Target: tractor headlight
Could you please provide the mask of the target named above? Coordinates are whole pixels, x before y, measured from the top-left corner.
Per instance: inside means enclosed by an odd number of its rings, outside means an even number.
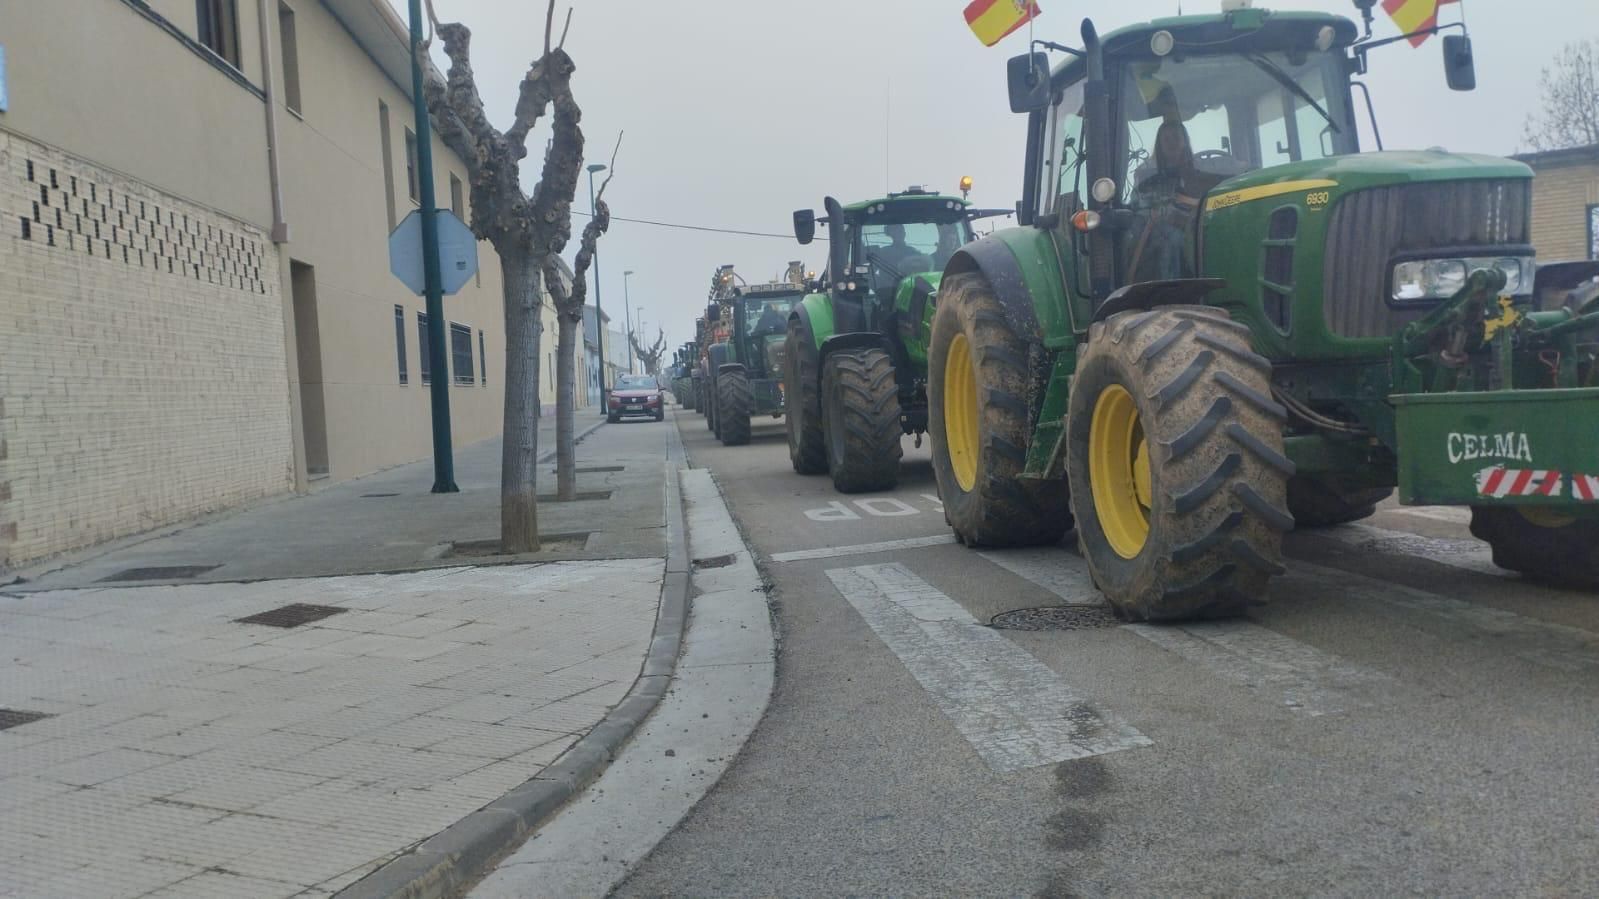
[[[1480,270],[1498,270],[1505,275],[1504,293],[1513,296],[1530,295],[1532,287],[1533,259],[1529,257],[1473,257],[1467,258],[1414,260],[1399,263],[1393,271],[1392,298],[1397,301],[1406,302],[1449,299],[1463,289],[1470,274]]]

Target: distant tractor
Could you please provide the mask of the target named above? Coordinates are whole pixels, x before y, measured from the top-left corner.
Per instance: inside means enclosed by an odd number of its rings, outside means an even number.
[[[730,265],[719,270],[718,277],[726,280],[721,290],[713,290],[706,320],[723,322],[724,339],[710,346],[707,354],[711,383],[708,392],[712,409],[713,430],[725,446],[749,444],[753,416],[781,417],[785,409],[785,394],[782,382],[784,343],[790,312],[806,292],[803,268],[798,262],[790,264],[787,280],[733,287],[734,274]]]
[[[890,489],[897,485],[902,436],[915,433],[918,446],[927,425],[926,345],[943,265],[973,236],[971,221],[982,216],[1011,214],[1011,210],[977,210],[963,200],[913,187],[886,197],[845,206],[828,196],[823,218],[808,209],[794,212],[795,237],[802,245],[813,241],[818,222],[828,226],[830,254],[826,282],[797,305],[787,324],[783,378],[788,399],[787,430],[791,465],[801,474],[830,473],[836,489],[848,493]]]
[[[960,540],[973,547],[1054,543],[1073,525],[1094,581],[1118,613],[1132,620],[1230,616],[1266,599],[1270,578],[1283,573],[1282,538],[1287,530],[1362,518],[1397,485],[1402,503],[1470,505],[1473,533],[1490,545],[1497,565],[1552,581],[1599,587],[1599,297],[1543,310],[1530,234],[1531,170],[1516,161],[1443,152],[1360,152],[1351,76],[1367,70],[1372,3],[1358,0],[1367,28],[1328,14],[1244,9],[1137,24],[1100,38],[1091,21],[1082,23],[1082,48],[1051,72],[1043,52],[1010,61],[1011,109],[1029,116],[1021,223],[963,248],[944,265],[931,327],[929,397],[934,468],[947,519]],[[1454,34],[1442,41],[1449,85],[1469,90],[1475,82],[1469,38]]]
[[[670,371],[671,381],[671,389],[681,408],[696,409],[692,374],[694,363],[697,357],[697,344],[691,341],[684,344],[674,352],[674,360]]]

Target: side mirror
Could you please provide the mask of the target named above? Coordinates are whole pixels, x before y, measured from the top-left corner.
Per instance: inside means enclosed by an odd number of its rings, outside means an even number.
[[[798,242],[803,245],[810,244],[814,239],[816,227],[816,222],[814,210],[809,209],[797,210],[793,213],[793,223],[795,236]]]
[[[1007,80],[1010,110],[1014,113],[1030,112],[1048,106],[1050,79],[1048,56],[1043,51],[1012,57],[1007,64]]]
[[[1446,79],[1449,88],[1456,91],[1473,91],[1476,86],[1476,79],[1472,46],[1470,37],[1466,35],[1450,35],[1443,38],[1443,50]]]
[[[713,324],[719,320],[721,316],[721,311],[720,304],[714,302],[707,305],[705,320],[708,324]]]

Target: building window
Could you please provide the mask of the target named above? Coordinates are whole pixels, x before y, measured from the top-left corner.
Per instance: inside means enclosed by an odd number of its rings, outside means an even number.
[[[419,339],[419,363],[421,383],[426,385],[431,383],[431,370],[430,347],[428,335],[428,315],[420,311],[417,316]]]
[[[413,202],[419,202],[420,194],[418,175],[418,151],[416,135],[409,129],[405,129],[405,143],[407,172],[409,196]]]
[[[241,68],[237,22],[237,0],[196,0],[198,41],[236,69]]]
[[[452,173],[449,178],[450,186],[450,195],[451,209],[455,216],[465,222],[464,195],[462,182]]]
[[[382,171],[384,183],[388,228],[391,232],[396,227],[396,217],[395,198],[393,188],[392,148],[389,118],[389,109],[385,103],[379,101],[380,140],[382,159]]]
[[[472,338],[472,330],[469,326],[451,322],[450,327],[450,350],[454,384],[470,386],[475,383]]]
[[[280,1],[278,8],[279,33],[281,61],[284,83],[284,100],[288,109],[298,114],[302,111],[301,90],[298,67],[297,40],[294,11],[288,6]]]
[[[399,385],[404,385],[408,384],[408,373],[405,331],[405,311],[402,305],[394,305],[394,321]]]
[[[1588,228],[1589,260],[1599,260],[1599,204],[1589,206],[1587,210],[1588,218]]]
[[[486,369],[486,359],[485,336],[483,331],[479,330],[478,335],[480,383],[485,386],[487,382]]]

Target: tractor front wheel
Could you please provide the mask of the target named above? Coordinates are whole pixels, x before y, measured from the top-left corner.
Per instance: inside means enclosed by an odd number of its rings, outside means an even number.
[[[791,464],[796,472],[803,475],[822,474],[828,470],[819,388],[818,351],[812,334],[797,316],[789,319],[785,338],[783,374],[785,401],[785,421]]]
[[[892,360],[882,349],[839,350],[826,358],[823,368],[822,403],[826,423],[825,440],[827,463],[836,489],[846,494],[895,488],[902,451],[898,389]]]
[[[1168,306],[1149,311],[1128,311],[1092,325],[1086,347],[1081,352],[1069,402],[1067,467],[1081,550],[1098,585],[1119,615],[1136,621],[1227,617],[1265,600],[1269,578],[1282,573],[1281,536],[1294,525],[1286,506],[1287,482],[1296,470],[1282,449],[1286,411],[1270,397],[1270,362],[1252,351],[1249,330],[1219,309],[1201,306]]]
[[[1519,572],[1531,578],[1560,586],[1599,590],[1599,519],[1574,517],[1546,507],[1472,507],[1471,533],[1491,546],[1494,564],[1501,568]]]
[[[953,275],[943,283],[932,326],[929,348],[929,426],[934,471],[946,517],[959,540],[968,545],[1007,546],[1057,543],[1072,523],[1065,480],[1021,480],[1031,428],[1027,391],[1028,380],[1027,343],[1013,331],[989,285],[979,274]]]
[[[722,373],[718,379],[718,435],[724,446],[741,446],[749,443],[751,434],[751,409],[753,397],[747,375],[744,371],[734,370]]]

